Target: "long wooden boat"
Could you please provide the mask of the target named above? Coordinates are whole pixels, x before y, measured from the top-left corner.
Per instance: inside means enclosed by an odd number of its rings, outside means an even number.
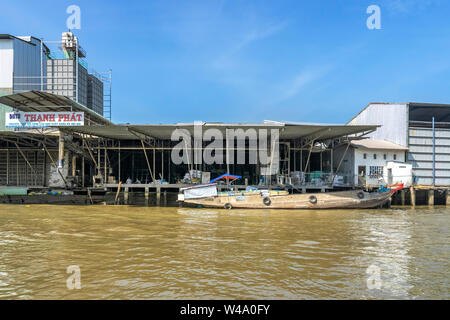
[[[212,184],[204,185],[181,189],[181,193],[178,200],[188,204],[199,205],[205,207],[232,209],[233,208],[264,209],[333,209],[376,208],[381,207],[390,201],[392,194],[400,188],[379,192],[366,192],[357,190],[317,193],[290,194],[286,191],[259,190],[255,191],[248,191],[217,193],[217,187]]]

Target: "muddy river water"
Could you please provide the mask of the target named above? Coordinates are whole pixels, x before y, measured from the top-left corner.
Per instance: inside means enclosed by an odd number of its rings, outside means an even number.
[[[234,210],[112,206],[0,205],[0,299],[294,299],[418,299],[450,299],[450,208],[419,209],[301,211],[281,210]],[[77,280],[81,288],[71,287]]]

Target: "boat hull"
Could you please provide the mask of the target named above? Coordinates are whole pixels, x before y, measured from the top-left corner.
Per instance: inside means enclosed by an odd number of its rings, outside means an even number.
[[[344,191],[324,193],[304,194],[280,195],[263,196],[259,193],[243,194],[238,193],[235,195],[210,197],[198,199],[192,199],[183,201],[190,204],[199,205],[204,207],[223,208],[229,209],[234,208],[259,209],[345,209],[368,208],[376,208],[384,205],[391,200],[391,192],[377,192],[371,193],[353,190],[351,191]]]

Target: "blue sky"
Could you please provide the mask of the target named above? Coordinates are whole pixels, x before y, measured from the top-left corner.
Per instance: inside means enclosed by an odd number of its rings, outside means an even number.
[[[113,121],[120,123],[170,123],[195,121],[258,122],[266,119],[285,121],[332,123],[345,123],[370,102],[400,102],[404,101],[450,103],[450,0],[390,0],[242,1],[213,0],[193,1],[186,0],[170,1],[26,1],[16,0],[3,2],[0,14],[0,33],[41,37],[45,40],[59,40],[62,31],[66,31],[67,7],[73,3],[81,7],[81,30],[74,31],[88,55],[89,66],[98,71],[113,70]],[[366,8],[373,3],[381,8],[381,30],[368,30]]]

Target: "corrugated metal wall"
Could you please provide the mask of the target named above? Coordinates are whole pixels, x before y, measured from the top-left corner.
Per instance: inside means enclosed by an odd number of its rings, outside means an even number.
[[[93,110],[98,113],[98,114],[103,115],[103,82],[100,80],[95,76],[91,74],[88,75],[87,98],[87,107]]]
[[[17,92],[31,90],[41,90],[41,46],[40,41],[28,37],[30,42],[14,39],[14,91]],[[46,56],[42,53],[42,76],[46,76]],[[43,78],[43,89],[46,90],[45,82],[45,78]]]
[[[363,110],[353,119],[348,123],[354,125],[382,125],[376,131],[368,135],[367,136],[375,140],[386,140],[403,146],[407,146],[407,104],[387,104],[373,103]]]
[[[34,169],[31,169],[19,151],[15,150],[9,150],[5,151],[0,151],[0,185],[7,186],[43,186],[45,182],[45,153],[42,151],[23,151],[27,159]],[[33,171],[35,170],[37,174]]]
[[[0,42],[0,88],[4,88],[11,89],[13,86],[13,75],[14,57],[14,53],[13,46],[14,44],[12,39],[1,39]]]
[[[415,184],[428,185],[432,185],[433,181],[432,158],[433,151],[432,128],[420,127],[409,127],[409,144],[408,161],[413,164],[413,168],[416,178]],[[450,129],[442,128],[436,128],[435,135],[436,139],[435,143],[436,147],[436,185],[441,186],[450,186]]]

